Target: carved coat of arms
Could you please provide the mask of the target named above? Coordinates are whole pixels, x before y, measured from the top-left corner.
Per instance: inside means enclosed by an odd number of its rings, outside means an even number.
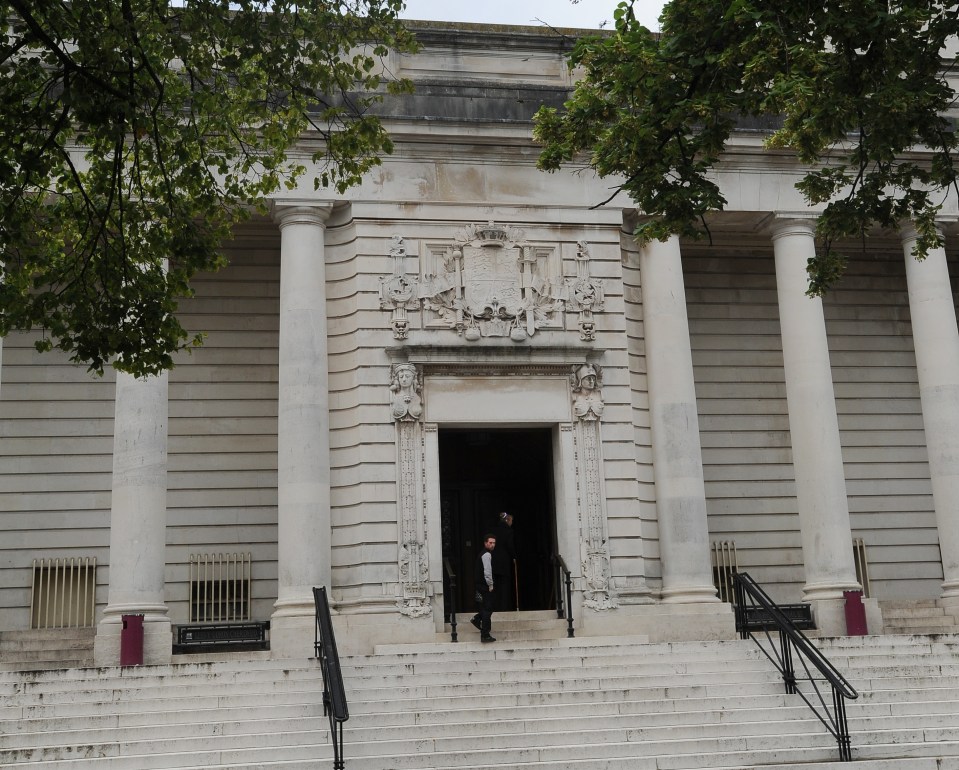
[[[435,260],[433,270],[424,277],[421,293],[425,306],[436,313],[441,322],[463,334],[468,341],[485,337],[509,336],[515,340],[521,340],[533,335],[537,329],[553,322],[553,314],[562,310],[566,287],[560,283],[554,285],[549,279],[546,256],[526,241],[523,231],[510,227],[498,227],[491,222],[485,226],[469,225],[458,233],[454,242],[441,257]]]

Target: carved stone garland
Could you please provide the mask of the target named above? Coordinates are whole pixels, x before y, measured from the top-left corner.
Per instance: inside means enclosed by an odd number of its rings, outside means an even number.
[[[416,278],[407,274],[406,260],[407,256],[407,248],[403,238],[395,234],[392,238],[393,243],[390,249],[390,255],[393,260],[393,276],[380,278],[380,309],[392,310],[391,327],[395,339],[407,339],[409,324],[407,311],[419,309],[418,282]]]
[[[600,419],[604,410],[601,391],[601,370],[598,366],[584,364],[573,368],[571,375],[572,391],[574,395],[573,407],[576,418],[573,434],[576,457],[576,476],[581,518],[581,558],[584,581],[584,606],[597,611],[616,608],[617,604],[611,585],[609,552],[605,517],[602,506],[603,494],[601,479],[602,467],[600,460]]]
[[[576,258],[577,272],[576,279],[567,279],[568,297],[567,308],[572,311],[580,311],[579,323],[581,340],[590,341],[595,340],[595,324],[593,316],[593,311],[602,311],[604,307],[604,282],[590,277],[590,263],[591,257],[588,243],[580,240],[577,244],[577,254]]]
[[[425,531],[424,445],[421,418],[422,412],[422,377],[412,364],[399,364],[391,368],[391,412],[396,425],[398,453],[398,512],[400,533],[399,550],[399,563],[400,593],[397,603],[400,612],[410,617],[422,617],[430,614],[428,553]]]

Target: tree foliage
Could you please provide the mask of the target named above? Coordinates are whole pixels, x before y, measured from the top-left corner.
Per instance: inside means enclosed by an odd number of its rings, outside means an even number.
[[[44,328],[39,349],[60,348],[99,373],[107,363],[141,376],[172,367],[174,351],[201,342],[176,320],[177,299],[190,295],[190,280],[198,270],[214,270],[225,264],[220,249],[232,226],[283,185],[292,186],[306,168],[290,150],[305,133],[320,142],[311,162],[318,164],[317,183],[344,191],[391,149],[390,138],[368,109],[383,91],[409,88],[409,83],[394,81],[380,64],[388,50],[412,50],[416,43],[397,19],[403,0],[186,0],[0,0],[0,105],[0,336],[14,329]]]
[[[948,116],[957,98],[940,52],[959,33],[959,6],[921,0],[777,0],[673,0],[664,9],[658,36],[635,20],[632,0],[617,6],[614,33],[579,40],[570,58],[570,67],[582,67],[582,77],[562,112],[543,107],[536,116],[535,136],[543,145],[539,166],[553,171],[588,150],[590,166],[602,176],[619,175],[620,186],[651,219],[640,226],[638,237],[663,239],[671,234],[691,235],[703,232],[705,215],[727,203],[711,174],[743,116],[771,119],[767,148],[793,152],[806,171],[797,186],[811,206],[826,205],[817,225],[822,247],[809,266],[811,294],[821,294],[840,277],[845,260],[830,248],[836,238],[863,236],[872,225],[891,227],[912,219],[920,236],[915,254],[920,258],[941,241],[934,220],[958,179],[954,159],[958,139]]]

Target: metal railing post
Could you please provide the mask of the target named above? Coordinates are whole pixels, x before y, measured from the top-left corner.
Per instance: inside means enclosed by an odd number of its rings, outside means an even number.
[[[747,573],[735,573],[736,624],[742,638],[752,638],[766,657],[774,664],[782,676],[787,694],[798,694],[837,741],[840,761],[851,761],[852,755],[845,700],[858,698],[858,693],[823,655]],[[757,610],[758,620],[753,623],[763,630],[768,649],[752,632],[748,609]],[[831,685],[832,705],[831,710],[820,687],[821,680],[812,675],[814,669]],[[804,674],[802,681],[811,685],[811,692],[807,693],[800,688],[796,672],[796,659],[801,664]],[[769,632],[770,628],[779,629],[779,644]]]
[[[452,568],[448,558],[444,558],[444,569],[447,575],[449,588],[448,599],[450,611],[451,642],[458,643],[457,622],[456,593],[456,575]]]
[[[781,657],[783,664],[783,669],[782,673],[786,694],[794,694],[797,692],[797,686],[794,666],[793,661],[791,641],[785,631],[781,629],[780,634]]]
[[[349,713],[333,629],[328,599],[325,587],[313,587],[315,606],[315,655],[319,660],[324,683],[323,700],[324,715],[329,717],[331,738],[334,754],[333,770],[345,770],[345,761],[343,755],[343,723],[349,719]]]
[[[557,617],[560,618],[565,618],[565,597],[564,588],[563,571],[558,559],[554,557],[553,560],[554,571],[553,580]]]
[[[558,618],[566,617],[567,622],[567,638],[575,638],[572,604],[572,584],[571,573],[561,555],[554,553],[552,559],[556,569],[555,584],[556,588],[555,593]]]

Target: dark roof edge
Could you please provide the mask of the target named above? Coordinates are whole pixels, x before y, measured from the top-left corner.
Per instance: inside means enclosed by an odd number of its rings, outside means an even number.
[[[597,29],[554,28],[546,25],[534,26],[525,26],[436,21],[404,20],[404,24],[413,32],[421,43],[457,46],[469,45],[472,40],[483,46],[492,44],[499,48],[512,47],[555,51],[570,49],[578,38],[592,36],[608,36],[610,32]]]

